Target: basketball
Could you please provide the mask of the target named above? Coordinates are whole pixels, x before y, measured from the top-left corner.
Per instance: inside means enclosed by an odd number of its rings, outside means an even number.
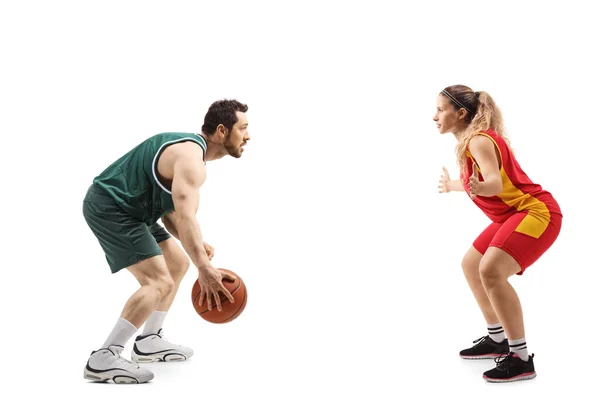
[[[209,322],[218,324],[230,322],[237,318],[245,308],[247,300],[247,294],[246,287],[242,279],[236,274],[229,270],[220,268],[218,269],[232,275],[236,278],[233,282],[223,278],[223,284],[233,297],[235,302],[231,303],[223,293],[220,293],[222,312],[217,309],[214,298],[212,300],[212,310],[208,310],[207,301],[205,297],[202,305],[199,305],[200,286],[197,280],[193,284],[191,296],[194,309],[203,319]]]

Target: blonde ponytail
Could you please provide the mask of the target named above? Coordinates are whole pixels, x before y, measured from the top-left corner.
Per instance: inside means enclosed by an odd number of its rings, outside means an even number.
[[[467,129],[459,139],[456,149],[457,160],[461,173],[465,172],[466,166],[466,154],[469,142],[474,136],[481,132],[491,129],[504,139],[510,147],[510,143],[508,138],[505,133],[504,123],[501,111],[492,98],[486,91],[474,92],[469,88],[463,85],[454,85],[444,90],[454,97],[467,111]],[[455,102],[451,102],[457,107]]]

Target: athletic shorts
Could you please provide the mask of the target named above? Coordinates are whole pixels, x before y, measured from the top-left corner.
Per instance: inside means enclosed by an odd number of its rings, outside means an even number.
[[[88,225],[98,240],[104,252],[112,273],[115,273],[122,269],[154,256],[163,254],[158,243],[171,238],[170,234],[158,223],[149,226],[126,213],[108,193],[98,186],[92,185],[87,192],[83,204],[83,214]]]
[[[526,268],[532,265],[555,241],[560,231],[562,222],[562,215],[554,212],[550,213],[550,221],[541,235],[537,238],[516,231],[520,223],[529,214],[526,212],[517,212],[502,223],[493,222],[477,237],[473,243],[473,247],[482,254],[490,247],[496,247],[501,249],[513,257],[521,267],[521,271],[516,275],[522,275]]]

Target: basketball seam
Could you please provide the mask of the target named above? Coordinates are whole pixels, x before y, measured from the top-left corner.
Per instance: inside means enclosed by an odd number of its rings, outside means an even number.
[[[239,315],[238,311],[244,306],[245,306],[247,299],[247,292],[245,289],[244,294],[244,296],[240,305],[232,315],[227,319],[221,322],[224,323],[231,321]]]
[[[244,290],[244,296],[238,306],[232,314],[232,315],[224,320],[216,321],[213,323],[225,323],[231,320],[238,315],[239,315],[238,312],[243,305],[244,307],[245,303],[247,294],[247,292],[248,291]],[[245,284],[244,287],[245,289]]]

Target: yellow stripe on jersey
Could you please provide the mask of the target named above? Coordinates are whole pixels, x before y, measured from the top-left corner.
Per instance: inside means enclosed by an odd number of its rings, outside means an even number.
[[[500,171],[502,179],[502,191],[498,196],[507,205],[520,211],[527,210],[528,214],[517,227],[516,231],[538,239],[544,233],[550,222],[550,213],[545,203],[530,195],[523,192],[513,185],[513,184],[502,167]]]
[[[506,205],[519,211],[528,211],[528,214],[517,227],[516,231],[538,239],[544,233],[550,222],[550,213],[545,203],[530,195],[523,192],[514,185],[504,169],[500,147],[491,136],[482,132],[477,133],[487,137],[493,142],[497,149],[500,156],[501,166],[500,171],[502,182],[502,192],[497,195]],[[479,168],[475,164],[473,168]],[[467,155],[472,158],[470,154]]]

